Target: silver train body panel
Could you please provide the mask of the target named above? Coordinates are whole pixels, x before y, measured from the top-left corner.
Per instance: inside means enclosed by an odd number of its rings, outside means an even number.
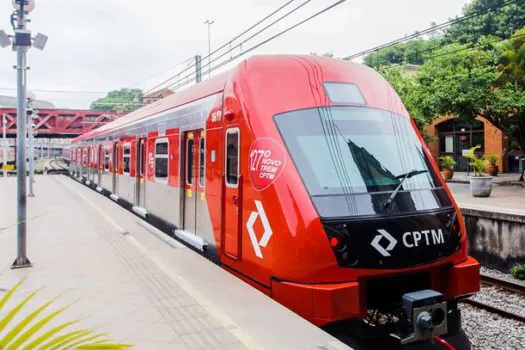
[[[177,227],[174,234],[195,247],[203,244],[194,242],[202,242],[210,248],[215,249],[216,244],[212,228],[211,219],[204,193],[194,192],[190,199],[181,181],[181,188],[159,182],[132,177],[128,174],[120,174],[99,169],[100,183],[94,182],[114,197],[118,195],[118,200],[124,200],[134,206],[134,212],[141,214],[146,213],[151,214]],[[110,142],[121,142],[121,138],[134,136],[138,139],[148,137],[149,132],[158,132],[159,137],[165,136],[166,130],[179,129],[179,143],[178,152],[180,156],[183,152],[182,135],[188,131],[202,131],[205,135],[205,123],[218,99],[222,100],[222,93],[218,93],[202,99],[156,114],[126,125],[110,133],[88,140],[77,143],[73,147],[86,147],[96,145],[106,145]],[[78,172],[86,179],[92,181],[99,176],[88,175],[88,167],[79,167]],[[183,177],[184,157],[179,156],[179,180]],[[75,174],[78,164],[72,167]],[[193,234],[197,239],[188,239]],[[137,143],[136,153],[140,148]],[[99,164],[105,160],[98,159]],[[77,156],[77,162],[82,162]],[[137,158],[132,160],[137,164]]]

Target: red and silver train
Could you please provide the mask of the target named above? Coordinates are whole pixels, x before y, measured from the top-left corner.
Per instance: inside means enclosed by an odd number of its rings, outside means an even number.
[[[404,309],[407,339],[422,339],[431,334],[455,333],[460,322],[457,300],[479,291],[479,264],[468,255],[465,226],[460,211],[416,127],[392,86],[377,73],[366,66],[324,57],[284,55],[250,57],[226,73],[151,104],[75,139],[71,151],[71,175],[147,219],[164,226],[171,234],[219,264],[232,273],[315,324],[322,326],[345,320],[369,320],[373,312],[392,313]]]

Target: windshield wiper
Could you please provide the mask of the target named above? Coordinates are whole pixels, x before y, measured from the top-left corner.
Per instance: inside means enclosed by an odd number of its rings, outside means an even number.
[[[382,204],[383,209],[388,209],[399,192],[403,183],[407,180],[407,179],[419,174],[427,173],[429,171],[427,170],[412,170],[408,172],[394,177],[394,179],[398,179],[403,178],[387,200]]]

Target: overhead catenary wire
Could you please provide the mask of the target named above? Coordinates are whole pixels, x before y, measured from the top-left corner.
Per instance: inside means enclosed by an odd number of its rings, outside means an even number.
[[[167,72],[181,65],[189,62],[195,59],[195,55],[191,57],[187,58],[174,65],[169,68],[142,79],[138,81],[135,83],[128,85],[128,87],[132,87],[140,84],[154,78]]]
[[[432,26],[416,32],[374,47],[365,50],[342,58],[346,60],[351,60],[390,47],[438,30],[443,29],[458,23],[483,15],[489,12],[493,12],[507,6],[512,4],[524,2],[525,0],[509,0],[498,6],[490,7],[476,12],[471,14],[462,16],[442,23],[435,26]]]
[[[214,51],[209,55],[201,59],[204,60],[223,49],[265,21],[296,0],[288,0],[277,9],[242,32]],[[109,91],[87,91],[65,90],[39,89],[35,89],[34,92],[43,93],[72,94],[107,94]],[[163,71],[147,77],[134,83],[127,86],[132,87],[149,80],[193,59],[194,59],[194,56],[184,60],[169,68]],[[146,91],[146,94],[158,88],[168,81],[187,71],[193,67],[192,65],[187,67],[167,80],[153,88]],[[0,87],[0,90],[17,90],[14,88]]]
[[[202,71],[203,75],[213,71],[220,68],[229,63],[243,56],[265,44],[277,38],[295,28],[311,20],[324,13],[341,4],[347,0],[339,0],[331,5],[319,11],[295,24],[276,34],[264,40],[242,52],[225,61],[222,62],[212,67],[210,66],[207,71]],[[169,86],[172,87],[173,85],[175,89],[187,84],[181,82],[188,77],[186,76]],[[177,85],[177,83],[181,83]]]
[[[272,12],[233,38],[201,59],[203,62],[209,58],[223,49],[231,45],[233,42],[242,37],[265,21],[270,18],[296,0],[289,0]],[[174,78],[178,75],[180,75],[188,71],[191,68],[186,68],[175,75],[164,81],[155,86],[147,91],[147,93],[153,91],[170,82]],[[236,44],[234,48],[244,43],[244,41],[239,44]],[[227,52],[228,54],[234,49],[230,48]],[[212,62],[210,62],[206,65],[208,65]]]

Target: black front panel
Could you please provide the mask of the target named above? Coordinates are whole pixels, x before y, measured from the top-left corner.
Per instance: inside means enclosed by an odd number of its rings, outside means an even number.
[[[356,220],[324,220],[323,224],[327,235],[340,266],[358,268],[374,268],[383,269],[412,267],[438,260],[448,256],[459,249],[460,243],[460,233],[454,209],[449,209],[430,213],[421,213],[413,215],[382,217]]]

